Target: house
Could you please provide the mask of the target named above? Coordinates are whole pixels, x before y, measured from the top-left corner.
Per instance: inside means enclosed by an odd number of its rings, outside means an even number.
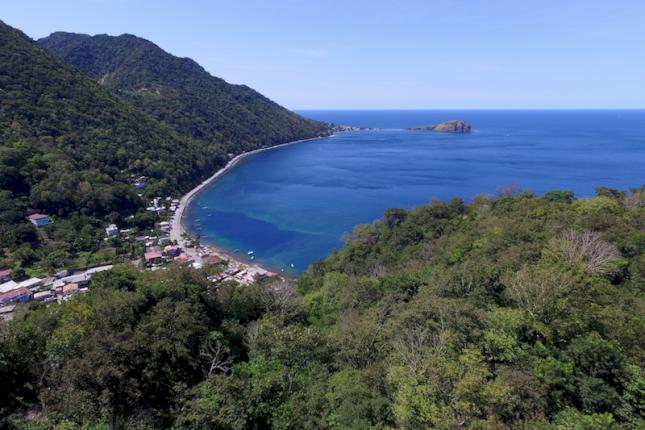
[[[5,293],[0,294],[0,304],[19,303],[31,301],[33,298],[33,293],[29,289],[22,287],[24,288],[18,288]]]
[[[137,189],[141,189],[145,188],[146,184],[146,178],[145,176],[141,176],[136,179],[135,178],[134,187]]]
[[[79,284],[75,283],[70,283],[64,286],[63,286],[61,291],[64,296],[79,293]]]
[[[174,258],[174,261],[179,263],[188,265],[194,263],[194,258],[189,255],[185,253],[183,253],[178,256]]]
[[[206,258],[205,259],[205,263],[208,265],[216,265],[226,263],[227,261],[218,256],[214,255],[211,255]]]
[[[33,297],[35,301],[52,301],[52,299],[55,299],[55,295],[53,291],[49,290],[48,291],[44,291],[35,293]]]
[[[8,306],[4,306],[0,307],[0,320],[9,321],[13,318],[13,313],[15,309],[16,305],[6,305]]]
[[[168,232],[170,229],[170,223],[166,221],[162,221],[162,222],[157,223],[157,229],[158,227],[161,231]]]
[[[44,214],[37,213],[29,216],[28,218],[31,223],[37,227],[41,227],[52,223],[48,216]]]
[[[115,224],[112,224],[105,228],[106,233],[108,237],[113,237],[118,236],[119,232],[119,230]]]
[[[19,283],[17,287],[30,289],[30,290],[38,288],[43,285],[43,280],[39,278],[31,278],[26,280]]]
[[[0,283],[3,283],[11,280],[12,270],[10,269],[3,269],[5,270],[0,270]]]
[[[80,286],[84,286],[89,284],[90,278],[91,276],[86,273],[79,273],[81,274],[72,275],[58,280],[64,284],[62,285],[69,284],[76,284]],[[61,285],[55,281],[54,285],[55,287]]]
[[[158,244],[161,245],[165,245],[171,243],[171,241],[170,237],[166,236],[162,237],[161,236],[158,240]]]
[[[101,265],[103,266],[99,266],[87,269],[85,273],[86,273],[90,278],[92,274],[109,270],[113,268],[113,265]]]
[[[162,258],[162,254],[161,251],[151,251],[145,253],[144,256],[145,261],[148,263],[154,264],[161,263]]]
[[[0,293],[5,293],[16,289],[20,287],[19,286],[16,282],[11,280],[2,284],[0,284]]]
[[[167,255],[173,256],[177,256],[181,254],[182,250],[181,246],[177,245],[169,245],[164,248],[164,253]]]
[[[55,272],[54,278],[59,279],[70,275],[70,271],[68,269],[64,269],[60,271],[56,273]]]

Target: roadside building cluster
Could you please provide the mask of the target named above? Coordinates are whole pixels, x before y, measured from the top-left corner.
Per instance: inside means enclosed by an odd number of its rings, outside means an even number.
[[[46,303],[55,302],[61,302],[77,294],[82,293],[88,290],[92,276],[96,273],[111,269],[113,265],[105,265],[76,271],[62,270],[51,276],[43,278],[32,277],[18,282],[12,279],[13,271],[9,268],[0,271],[0,315],[4,319],[11,319],[16,304],[34,301]]]

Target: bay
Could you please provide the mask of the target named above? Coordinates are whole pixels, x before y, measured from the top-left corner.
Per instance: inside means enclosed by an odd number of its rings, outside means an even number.
[[[200,193],[187,210],[186,217],[189,230],[206,242],[246,256],[248,251],[254,251],[255,261],[267,267],[297,274],[342,245],[341,235],[361,223],[369,223],[380,217],[390,207],[412,208],[435,199],[447,200],[457,196],[467,201],[480,194],[494,194],[501,185],[514,184],[538,194],[555,189],[574,191],[577,196],[592,196],[597,185],[624,189],[645,184],[645,111],[300,111],[303,116],[345,125],[378,128],[370,131],[343,132],[331,137],[265,151],[246,158],[219,180]],[[431,124],[456,118],[468,121],[473,127],[473,133],[464,135],[409,131],[404,128]]]

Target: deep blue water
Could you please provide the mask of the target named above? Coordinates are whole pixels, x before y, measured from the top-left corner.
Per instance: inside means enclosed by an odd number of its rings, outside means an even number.
[[[499,185],[514,184],[540,194],[553,189],[572,190],[579,196],[593,196],[595,187],[601,185],[624,189],[645,184],[645,111],[302,111],[303,116],[345,125],[384,128],[376,131],[341,133],[332,137],[268,151],[246,158],[220,180],[210,186],[199,195],[187,212],[188,227],[207,241],[247,256],[247,251],[254,250],[256,261],[269,267],[297,273],[305,270],[311,262],[326,257],[332,249],[342,247],[341,236],[360,223],[369,223],[378,218],[390,207],[412,208],[436,198],[445,200],[457,196],[467,201],[478,194],[494,194]],[[461,135],[407,131],[402,128],[430,124],[456,118],[464,119],[473,125],[473,134]]]

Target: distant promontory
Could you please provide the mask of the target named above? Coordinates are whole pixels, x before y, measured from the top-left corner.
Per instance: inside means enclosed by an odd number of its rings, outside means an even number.
[[[407,130],[416,131],[430,131],[452,133],[471,133],[471,125],[466,122],[462,120],[452,120],[429,126],[423,126],[411,128]]]

